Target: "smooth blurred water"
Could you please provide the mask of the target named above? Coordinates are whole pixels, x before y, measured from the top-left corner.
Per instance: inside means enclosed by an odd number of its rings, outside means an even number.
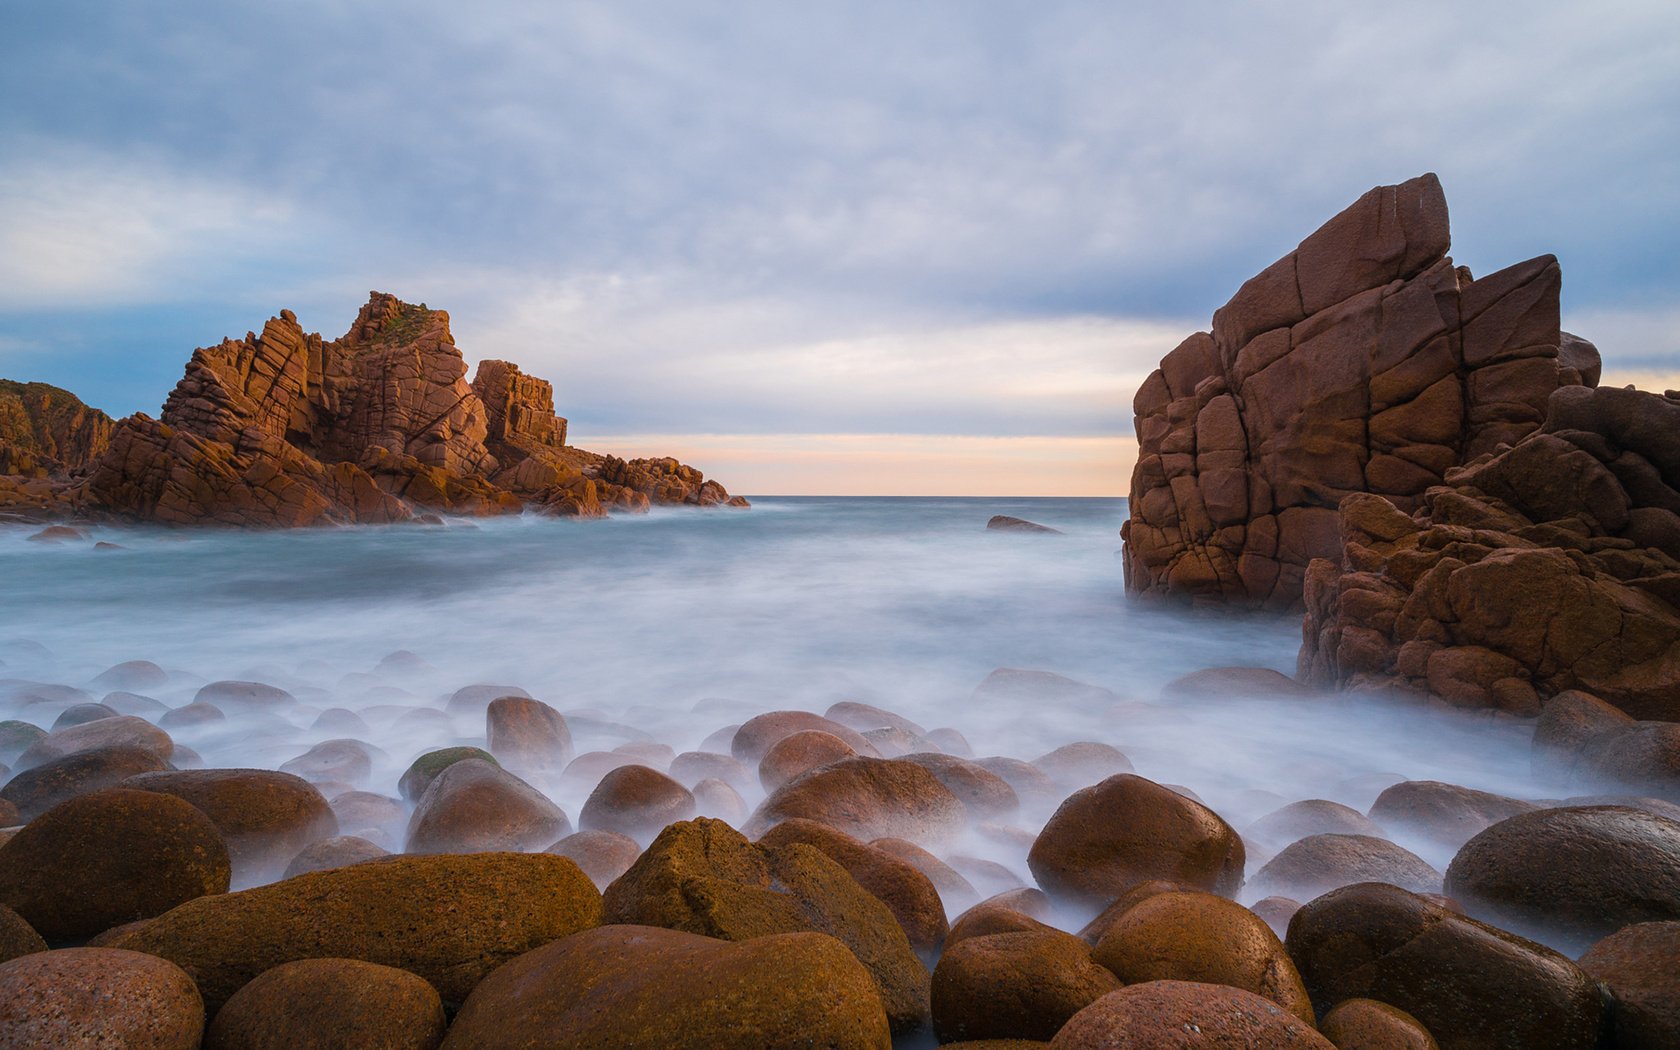
[[[388,753],[370,788],[394,795],[395,778],[417,752],[483,736],[483,725],[455,724],[453,739],[395,720],[408,706],[438,707],[455,688],[476,682],[520,685],[560,709],[621,727],[578,742],[580,751],[644,733],[681,751],[752,712],[789,707],[821,711],[837,699],[861,699],[965,734],[977,753],[1031,759],[1065,742],[1094,738],[1122,748],[1144,776],[1188,786],[1239,826],[1290,800],[1324,796],[1365,808],[1385,781],[1433,778],[1529,795],[1526,730],[1501,722],[1328,698],[1297,701],[1244,697],[1137,708],[1126,701],[1155,702],[1165,681],[1205,666],[1254,665],[1293,671],[1299,620],[1194,612],[1137,603],[1125,597],[1118,553],[1125,501],[1104,499],[759,498],[750,512],[669,510],[593,523],[526,517],[422,527],[255,532],[100,529],[94,535],[123,549],[27,542],[28,529],[0,531],[0,678],[0,715],[51,724],[51,705],[8,706],[4,696],[30,681],[83,686],[119,660],[150,659],[175,673],[156,698],[178,706],[208,679],[257,679],[290,688],[304,703],[283,717],[176,734],[213,765],[277,765],[331,734],[311,729],[316,712],[336,705],[368,713],[373,743]],[[1113,690],[1114,698],[978,699],[975,685],[999,666],[1049,670]],[[371,674],[382,657],[399,648],[419,653],[435,670],[419,677]],[[1063,529],[1063,536],[986,531],[988,517],[1002,512]],[[1020,823],[1034,831],[1046,814],[1028,811]],[[581,798],[560,796],[574,818]]]

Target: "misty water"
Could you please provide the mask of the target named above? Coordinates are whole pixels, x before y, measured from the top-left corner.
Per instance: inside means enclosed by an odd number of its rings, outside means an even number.
[[[320,711],[338,706],[360,713],[380,754],[367,789],[395,796],[397,778],[419,752],[484,739],[484,721],[417,714],[470,683],[517,685],[571,716],[578,753],[652,739],[682,752],[755,713],[792,707],[820,712],[839,699],[862,700],[964,735],[976,754],[1032,759],[1066,742],[1095,739],[1122,749],[1142,776],[1187,787],[1238,828],[1292,800],[1326,797],[1365,810],[1384,785],[1403,779],[1437,779],[1532,798],[1560,793],[1529,778],[1527,727],[1502,720],[1337,698],[1161,700],[1163,684],[1206,666],[1253,665],[1293,672],[1300,621],[1193,612],[1136,603],[1125,597],[1118,551],[1123,499],[761,498],[750,512],[674,510],[588,523],[529,516],[421,527],[257,531],[93,529],[121,550],[27,542],[28,529],[1,530],[0,715],[47,727],[76,694],[60,691],[43,701],[38,683],[74,686],[100,698],[94,677],[121,660],[150,659],[172,674],[155,699],[179,707],[212,679],[260,680],[292,691],[298,707],[172,734],[211,766],[276,767],[337,732],[312,728]],[[1053,809],[1054,798],[1024,805],[1014,834],[977,832],[947,852],[998,861],[1030,885],[1025,844]],[[998,667],[1051,670],[1114,694],[976,696],[976,685]],[[1002,512],[1060,528],[1061,536],[986,531],[988,517]],[[591,785],[557,780],[540,784],[575,820]],[[416,652],[430,669],[375,670],[395,650]],[[1440,869],[1451,858],[1429,843],[1396,837]]]

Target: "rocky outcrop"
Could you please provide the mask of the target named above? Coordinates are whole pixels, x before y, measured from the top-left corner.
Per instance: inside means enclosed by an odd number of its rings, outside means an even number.
[[[482,516],[533,508],[566,516],[600,516],[611,510],[644,510],[652,503],[746,505],[695,469],[668,459],[622,461],[565,445],[567,421],[555,415],[551,385],[504,361],[484,361],[471,384],[446,313],[374,292],[346,334],[333,341],[303,330],[290,310],[269,321],[260,332],[196,351],[157,420],[140,413],[115,425],[77,403],[31,414],[30,444],[11,439],[10,384],[0,388],[0,473],[30,474],[85,469],[85,478],[53,486],[0,478],[0,510],[40,517],[58,513],[179,524],[283,526],[404,521],[425,510]],[[42,458],[47,447],[67,460]]]
[[[1560,269],[1548,254],[1476,280],[1446,255],[1450,242],[1445,198],[1434,174],[1372,190],[1238,290],[1213,317],[1212,332],[1196,332],[1165,357],[1133,399],[1139,451],[1124,534],[1128,589],[1143,594],[1279,609],[1299,607],[1309,563],[1341,554],[1337,505],[1352,493],[1375,493],[1409,512],[1456,466],[1528,436],[1546,419],[1547,398],[1559,387],[1597,384],[1597,351],[1559,330]]]
[[[0,379],[0,474],[31,478],[66,475],[83,469],[104,452],[116,424],[105,413],[84,404],[72,393],[44,383],[22,383]]]
[[[1374,496],[1352,496],[1343,501],[1337,559],[1314,562],[1308,574],[1300,676],[1313,683],[1355,688],[1394,687],[1431,694],[1452,704],[1536,715],[1542,700],[1573,688],[1601,698],[1637,719],[1680,720],[1680,442],[1680,398],[1624,389],[1568,388],[1552,394],[1545,427],[1513,447],[1449,473],[1446,484],[1429,488],[1411,515]]]

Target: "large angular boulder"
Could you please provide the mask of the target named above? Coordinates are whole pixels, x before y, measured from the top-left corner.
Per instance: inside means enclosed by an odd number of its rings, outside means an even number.
[[[393,858],[349,867],[311,873],[262,887],[189,901],[128,933],[112,946],[166,957],[192,974],[212,1014],[252,978],[283,963],[310,958],[356,959],[406,970],[428,980],[447,1002],[461,1003],[482,978],[503,963],[535,947],[600,923],[601,895],[574,862],[550,855],[497,853]]]
[[[1561,386],[1596,380],[1590,343],[1572,341],[1569,359],[1560,361],[1559,266],[1545,255],[1476,280],[1446,256],[1450,241],[1446,201],[1437,177],[1428,174],[1398,185],[1374,188],[1246,284],[1213,317],[1212,331],[1193,334],[1164,358],[1133,399],[1139,451],[1124,534],[1128,588],[1134,592],[1282,609],[1300,606],[1309,562],[1341,555],[1336,504],[1351,493],[1374,493],[1408,510],[1453,467],[1529,435],[1545,420],[1547,397]]]
[[[1584,690],[1638,719],[1680,721],[1680,463],[1672,436],[1680,426],[1680,399],[1628,389],[1558,389],[1547,402],[1544,427],[1511,447],[1453,472],[1426,492],[1410,516],[1377,497],[1354,495],[1342,501],[1337,542],[1310,570],[1298,677],[1329,687],[1380,688],[1426,694],[1451,705],[1537,715],[1544,700],[1572,689]]]
[[[565,1045],[596,1050],[630,1050],[655,1046],[677,1050],[747,1047],[780,1050],[821,1046],[835,1050],[889,1050],[892,1043],[876,982],[846,947],[831,937],[809,931],[774,934],[735,943],[673,930],[636,925],[614,925],[575,934],[521,955],[481,982],[459,1012],[443,1045],[447,1050],[499,1050],[549,1045],[563,1032]]]

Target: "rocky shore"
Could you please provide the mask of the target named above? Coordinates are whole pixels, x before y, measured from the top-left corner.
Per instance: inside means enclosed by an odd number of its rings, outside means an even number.
[[[1653,1048],[1680,1045],[1680,465],[1673,437],[1680,397],[1602,387],[1596,350],[1558,328],[1559,266],[1547,256],[1478,280],[1449,261],[1445,198],[1431,175],[1371,192],[1255,279],[1148,379],[1136,401],[1141,449],[1125,535],[1130,589],[1151,599],[1192,601],[1211,632],[1234,607],[1305,613],[1298,671],[1212,666],[1150,691],[1001,666],[952,705],[963,725],[918,723],[913,708],[841,691],[812,711],[686,694],[683,730],[664,720],[672,695],[605,711],[497,681],[460,682],[408,649],[353,667],[310,664],[220,681],[138,659],[83,676],[40,646],[12,643],[0,701],[0,1046],[273,1047],[832,1047]],[[267,525],[388,520],[428,507],[472,514],[531,504],[579,513],[644,496],[713,503],[677,473],[573,457],[547,387],[508,366],[405,370],[454,353],[439,314],[376,296],[344,339],[324,344],[283,315],[257,336],[198,353],[163,416],[118,423],[88,465],[67,464],[102,428],[59,396],[28,450],[44,505],[158,521],[219,520]],[[1460,775],[1428,780],[1312,741],[1332,710],[1418,736]],[[1205,727],[1224,720],[1289,739],[1287,779],[1219,750]],[[1098,727],[1043,751],[1008,730],[1030,719]],[[1508,794],[1477,774],[1516,739],[1530,768]],[[998,516],[996,544],[1067,546],[1026,519]],[[1209,748],[1206,763],[1174,767],[1169,750]]]
[[[655,504],[746,507],[746,501],[673,458],[624,460],[567,445],[566,419],[556,416],[551,385],[505,361],[483,360],[470,384],[445,313],[374,291],[345,336],[331,341],[303,330],[290,310],[270,319],[260,332],[196,351],[157,420],[140,413],[115,423],[65,391],[43,384],[0,381],[0,521],[111,521],[187,525],[280,527],[435,520],[440,514],[482,516],[531,510],[560,516],[599,517],[613,511],[642,511]]]

